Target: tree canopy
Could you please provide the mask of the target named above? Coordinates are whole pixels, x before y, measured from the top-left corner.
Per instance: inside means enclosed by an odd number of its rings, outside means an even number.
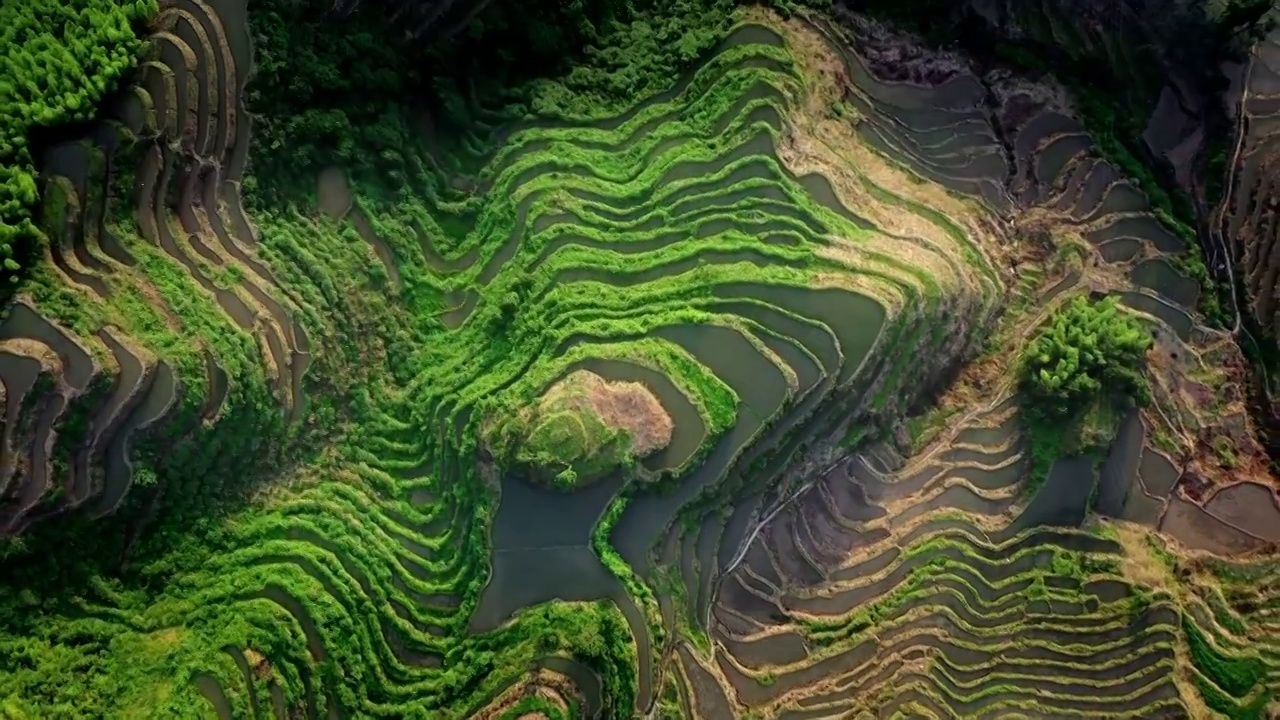
[[[1148,397],[1142,366],[1145,355],[1153,341],[1138,319],[1120,309],[1114,296],[1095,302],[1080,296],[1055,311],[1026,349],[1022,362],[1020,382],[1028,410],[1037,420],[1052,422],[1066,420],[1077,414],[1099,399],[1126,397],[1144,403]]]
[[[29,140],[34,129],[91,119],[100,100],[136,62],[145,45],[134,29],[157,12],[156,0],[24,0],[0,3],[0,46],[4,61],[0,66],[0,262],[6,286],[14,281],[20,268],[19,260],[40,234],[32,220],[32,208],[38,200],[37,173]],[[12,289],[0,289],[0,295],[8,296]]]

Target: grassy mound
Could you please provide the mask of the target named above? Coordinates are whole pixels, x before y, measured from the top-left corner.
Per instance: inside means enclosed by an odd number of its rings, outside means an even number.
[[[619,468],[634,468],[637,461],[667,446],[672,435],[672,421],[652,392],[639,383],[612,383],[591,372],[579,370],[571,373],[548,388],[536,405],[505,421],[497,420],[487,434],[489,447],[503,447],[502,454],[519,465],[528,467],[536,478],[569,490]]]

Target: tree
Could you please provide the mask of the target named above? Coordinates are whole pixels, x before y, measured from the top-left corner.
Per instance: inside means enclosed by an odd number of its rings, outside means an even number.
[[[1094,303],[1080,295],[1056,311],[1028,346],[1022,358],[1020,383],[1028,411],[1034,419],[1046,422],[1061,422],[1077,415],[1098,400],[1128,398],[1143,404],[1149,400],[1145,379],[1142,374],[1143,360],[1153,341],[1140,322],[1120,308],[1114,296]]]

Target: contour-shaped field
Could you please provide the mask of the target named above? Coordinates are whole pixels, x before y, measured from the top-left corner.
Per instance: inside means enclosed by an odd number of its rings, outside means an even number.
[[[1280,127],[1280,31],[1273,30],[1268,36],[1255,43],[1232,88],[1229,99],[1236,111],[1237,128],[1231,149],[1229,175],[1222,201],[1215,215],[1214,242],[1227,255],[1221,258],[1224,270],[1238,275],[1246,296],[1239,299],[1240,306],[1265,327],[1274,329],[1277,271],[1271,258],[1277,235],[1274,204],[1277,154],[1274,149],[1274,138]]]
[[[244,208],[241,186],[254,178],[246,88],[255,62],[244,2],[236,0],[164,2],[135,84],[87,138],[51,147],[43,169],[48,255],[0,328],[0,372],[6,408],[0,459],[4,531],[38,533],[57,515],[114,528],[125,559],[152,517],[190,525],[194,540],[154,557],[137,589],[98,577],[70,605],[14,615],[0,658],[27,657],[0,684],[30,714],[256,717],[783,717],[1052,715],[1182,716],[1206,707],[1237,716],[1269,707],[1278,675],[1274,564],[1263,556],[1280,517],[1270,485],[1174,466],[1161,433],[1200,438],[1246,424],[1242,391],[1213,372],[1235,347],[1195,311],[1202,288],[1182,270],[1188,241],[1105,159],[1070,112],[1014,80],[998,82],[914,48],[889,69],[883,46],[904,41],[867,21],[741,11],[721,42],[666,90],[617,113],[516,119],[480,111],[464,133],[388,150],[413,156],[402,196],[388,199],[340,166],[317,173],[314,194],[287,208]],[[1007,374],[1021,341],[1056,307],[1081,293],[1113,294],[1153,329],[1153,411],[1128,415],[1106,458],[1058,458],[1031,496],[1024,483],[1036,463]],[[930,441],[906,442],[900,419],[949,384],[960,365],[991,345],[959,384],[982,394],[954,400]],[[415,34],[459,14],[448,2],[398,5],[394,16]],[[1211,411],[1187,400],[1217,394]]]
[[[1084,458],[1059,461],[1035,497],[1024,498],[1019,487],[1029,461],[1013,398],[998,396],[950,424],[922,457],[905,460],[890,448],[876,447],[817,476],[795,497],[762,509],[744,544],[722,547],[707,636],[694,635],[672,679],[683,714],[706,717],[986,716],[1008,713],[1061,716],[1179,716],[1205,707],[1234,716],[1268,707],[1266,648],[1236,644],[1225,663],[1263,663],[1225,695],[1219,661],[1192,649],[1195,687],[1179,686],[1180,641],[1197,648],[1197,615],[1186,605],[1182,583],[1133,570],[1147,554],[1141,534],[1125,527],[1122,544],[1109,524],[1080,532],[1091,510],[1158,528],[1192,547],[1236,556],[1265,548],[1260,524],[1280,519],[1273,489],[1259,484],[1231,485],[1206,493],[1192,468],[1181,471],[1148,443],[1149,432],[1134,413],[1101,465]],[[1177,371],[1156,376],[1158,404],[1178,412],[1174,427],[1203,433],[1220,430],[1182,399],[1208,389],[1197,378],[1214,378],[1223,339],[1194,319],[1199,287],[1173,264],[1185,242],[1156,216],[1144,196],[1101,157],[1079,123],[1013,84],[991,88],[946,60],[932,66],[927,53],[908,64],[877,68],[869,59],[893,41],[854,17],[852,43],[835,24],[818,25],[843,62],[858,131],[866,141],[916,171],[974,199],[1018,225],[1080,243],[1096,269],[1069,268],[1059,277],[1038,277],[1044,264],[1034,259],[1013,291],[1012,306],[1031,309],[996,338],[1024,331],[1084,283],[1095,294],[1114,293],[1153,324],[1159,355]],[[1243,413],[1239,388],[1218,385],[1224,414]],[[993,120],[985,105],[992,90],[1001,104]],[[901,60],[900,45],[885,55]]]
[[[142,67],[140,92],[124,96],[117,110],[122,122],[104,122],[82,141],[54,146],[45,157],[45,220],[52,236],[43,281],[32,285],[32,296],[5,320],[3,335],[16,349],[39,343],[60,360],[65,409],[50,403],[36,425],[30,457],[14,470],[15,503],[5,509],[13,529],[22,529],[32,520],[90,504],[95,515],[113,512],[127,496],[134,477],[130,437],[145,436],[147,444],[186,444],[182,463],[195,460],[189,453],[218,453],[215,428],[200,425],[198,415],[208,418],[253,408],[248,418],[268,404],[297,409],[301,402],[301,379],[310,355],[306,333],[293,318],[302,312],[262,262],[245,253],[254,240],[238,206],[236,155],[247,151],[249,123],[236,123],[239,86],[233,43],[217,9],[198,0],[163,8],[154,40],[159,58]],[[126,198],[110,197],[118,174],[136,172],[132,219],[124,215]],[[68,470],[60,487],[50,480],[48,463]],[[253,431],[241,426],[233,443],[243,443]],[[163,77],[163,87],[148,84]]]
[[[815,146],[811,115],[830,86],[808,87],[780,35],[762,24],[742,25],[671,90],[611,119],[516,123],[473,140],[482,150],[471,196],[449,189],[448,173],[429,174],[424,203],[392,206],[362,196],[338,167],[317,179],[323,219],[263,215],[254,228],[238,199],[250,129],[241,98],[248,66],[242,7],[195,1],[165,6],[156,22],[155,54],[110,121],[88,139],[56,148],[47,160],[48,225],[56,232],[44,280],[6,322],[6,387],[13,391],[6,447],[30,454],[9,464],[12,528],[85,505],[104,515],[131,503],[167,507],[184,471],[212,460],[220,471],[269,457],[271,444],[303,437],[346,387],[364,399],[342,413],[362,418],[358,439],[339,445],[343,463],[307,470],[237,522],[228,550],[179,586],[205,586],[199,606],[228,619],[177,643],[210,660],[193,664],[182,693],[201,693],[223,717],[290,707],[385,713],[408,701],[452,715],[507,702],[512,682],[550,683],[547,704],[611,713],[649,702],[681,610],[653,590],[678,563],[653,555],[668,528],[694,526],[716,496],[767,484],[803,450],[802,421],[836,433],[911,378],[888,370],[909,352],[952,354],[968,343],[922,329],[936,322],[957,327],[983,323],[998,285],[980,248],[985,229],[901,214],[910,203],[881,184],[902,177],[844,133],[831,153]],[[596,483],[568,494],[545,488],[495,450],[494,422],[562,411],[565,378],[595,377],[601,388],[633,385],[665,425],[637,454],[614,458]],[[687,577],[691,605],[707,598],[717,533],[698,541],[708,565]],[[106,191],[125,170],[136,170],[130,218]],[[531,447],[564,438],[544,422],[514,439]],[[281,655],[260,644],[261,631],[304,641]],[[30,407],[34,373],[60,388]],[[860,153],[875,179],[833,152]],[[545,668],[545,679],[518,680],[529,661]],[[342,667],[367,667],[373,684],[340,674]],[[66,448],[67,465],[49,460],[47,448]],[[308,377],[329,391],[308,402]],[[927,378],[942,360],[909,375]]]

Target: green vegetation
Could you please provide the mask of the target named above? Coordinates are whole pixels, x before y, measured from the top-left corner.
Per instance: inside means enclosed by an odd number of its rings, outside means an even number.
[[[423,112],[412,100],[429,102],[425,112],[437,138],[467,144],[485,141],[476,128],[533,114],[549,118],[606,116],[618,113],[640,98],[660,91],[723,36],[730,22],[731,0],[620,1],[564,3],[557,0],[538,0],[532,3],[489,2],[465,32],[445,43],[421,42],[388,31],[376,8],[363,8],[342,23],[333,23],[326,13],[333,0],[269,3],[249,13],[258,62],[248,101],[262,120],[255,133],[253,161],[258,170],[245,187],[248,196],[259,204],[281,205],[310,190],[312,177],[327,166],[340,165],[377,198],[412,197],[421,180],[421,166],[430,138],[421,132]],[[449,159],[461,173],[475,172],[478,158],[464,154]]]
[[[1222,7],[1215,20],[1219,31],[1228,38],[1242,33],[1252,40],[1263,38],[1275,25],[1275,19],[1267,16],[1275,7],[1271,0],[1228,0]]]
[[[469,627],[501,568],[492,564],[494,480],[520,464],[547,468],[550,482],[569,485],[643,462],[671,496],[665,517],[776,470],[755,444],[800,438],[795,427],[809,412],[853,401],[856,371],[884,326],[895,329],[882,353],[890,362],[930,335],[920,331],[944,298],[936,278],[895,258],[892,246],[836,201],[810,193],[773,150],[805,90],[781,37],[758,26],[741,30],[713,56],[701,52],[726,37],[733,18],[724,6],[670,5],[609,29],[608,49],[556,81],[530,84],[521,106],[497,115],[475,103],[446,114],[458,127],[431,132],[409,123],[403,95],[420,77],[337,73],[362,48],[391,61],[355,20],[351,47],[309,58],[291,79],[288,62],[318,27],[285,6],[253,13],[261,68],[254,109],[263,109],[244,189],[253,195],[252,229],[242,222],[235,184],[219,185],[214,201],[176,212],[149,196],[111,198],[132,208],[59,235],[61,252],[88,250],[114,260],[90,266],[94,294],[62,281],[77,265],[39,264],[29,288],[34,305],[97,358],[135,352],[151,383],[162,363],[175,376],[172,410],[155,401],[153,426],[133,431],[120,509],[111,519],[57,532],[87,547],[81,555],[48,554],[54,535],[41,527],[9,569],[14,582],[0,594],[0,652],[16,670],[0,678],[0,696],[16,713],[192,716],[222,696],[238,717],[277,699],[284,709],[406,717],[464,717],[514,683],[541,657],[573,658],[600,682],[587,711],[622,717],[643,700],[637,672],[668,637],[647,562],[614,546],[638,488],[629,488],[582,537],[639,608],[650,641],[642,658],[633,627],[614,602],[501,607],[500,626],[481,632]],[[143,127],[162,136],[154,148],[124,133],[125,148],[113,158],[162,199],[177,195],[179,178],[162,170],[201,130],[146,116]],[[593,387],[556,384],[585,362],[607,361],[665,377],[665,407],[632,393],[608,413]],[[149,71],[152,107],[172,72],[177,87],[216,98],[218,36],[180,19],[172,34],[190,46],[197,66]],[[117,380],[93,373],[95,391],[77,399],[59,444],[59,470],[70,472]],[[317,214],[305,189],[330,162],[342,167],[355,197],[351,215],[340,222]],[[954,253],[951,237],[942,233],[920,255],[941,268]],[[344,120],[323,107],[362,91],[369,100]],[[650,97],[696,58],[698,69],[666,96]],[[131,343],[120,351],[97,336],[109,324]],[[531,111],[560,118],[485,128]],[[679,453],[660,429],[664,420],[682,435]],[[266,467],[284,475],[268,488],[258,484]],[[838,247],[856,248],[857,263],[838,260]],[[115,262],[108,243],[117,243],[132,263]],[[100,148],[84,144],[91,163],[103,167]],[[285,80],[314,86],[289,97]],[[63,182],[67,206],[85,200]],[[911,332],[893,327],[909,307]],[[293,102],[312,104],[314,112],[287,113]],[[730,474],[739,456],[750,473]]]
[[[1215,650],[1208,642],[1203,633],[1194,622],[1184,617],[1183,627],[1194,664],[1218,687],[1233,697],[1240,698],[1248,696],[1254,687],[1265,681],[1265,668],[1258,658],[1233,658]]]
[[[1118,428],[1123,409],[1131,403],[1145,404],[1149,400],[1146,380],[1143,376],[1144,358],[1153,341],[1141,322],[1121,308],[1114,295],[1095,302],[1079,295],[1054,312],[1020,355],[1019,386],[1023,399],[1023,413],[1031,443],[1031,489],[1039,486],[1058,457],[1107,447]]]
[[[1100,400],[1110,402],[1127,399],[1141,403],[1147,401],[1146,381],[1142,376],[1143,359],[1153,340],[1137,319],[1120,308],[1116,297],[1110,297],[1094,302],[1082,297],[1076,297],[1052,315],[1023,353],[1020,378],[1021,390],[1028,401],[1027,410],[1038,421],[1049,423],[1070,419]]]
[[[6,60],[0,80],[0,261],[3,265],[0,300],[10,299],[21,270],[38,256],[35,243],[42,237],[31,216],[39,194],[35,154],[44,149],[31,143],[38,132],[47,138],[61,126],[92,119],[98,103],[138,61],[144,45],[136,33],[156,9],[156,0],[33,0],[29,2],[9,2],[0,7],[0,47],[5,48]]]
[[[900,689],[951,713],[1087,714],[1110,702],[1137,716],[1177,711],[1174,644],[1185,643],[1212,708],[1255,708],[1274,672],[1269,657],[1197,623],[1169,594],[1129,578],[1120,530],[1009,529],[1025,453],[1037,464],[1067,448],[981,426],[936,476],[878,477],[894,463],[871,449],[956,357],[978,347],[1005,284],[989,258],[987,214],[890,162],[849,121],[855,106],[817,33],[723,0],[490,3],[453,39],[403,40],[371,0],[345,22],[326,15],[331,2],[262,0],[244,18],[218,1],[128,10],[155,30],[151,48],[126,48],[147,61],[101,127],[82,127],[59,173],[88,172],[88,189],[50,170],[39,227],[51,242],[22,289],[34,311],[0,326],[0,381],[21,400],[5,452],[26,453],[6,487],[5,526],[27,534],[0,547],[0,715],[19,717],[406,717],[629,717],[654,707],[665,717],[691,706],[732,713],[695,695],[748,678],[748,716],[775,716],[799,666],[845,654],[884,662],[885,674],[852,673],[847,680],[892,682],[895,662],[936,641]],[[1145,399],[1141,363],[1151,340],[1114,302],[1077,299],[1053,316],[1026,351],[1020,386],[1034,423],[1089,445],[1107,436],[1125,402]],[[736,655],[756,624],[799,660],[738,668]],[[123,28],[104,22],[89,51],[126,58]],[[956,419],[952,410],[918,418],[907,430],[918,445]],[[852,470],[826,443],[838,438],[871,459]],[[1223,592],[1220,624],[1250,622]],[[54,428],[47,483],[35,451]],[[848,125],[828,125],[834,96]],[[536,693],[550,676],[568,692]],[[258,74],[245,64],[251,35]]]
[[[1278,639],[1272,636],[1265,612],[1258,609],[1273,605],[1274,580],[1277,576],[1274,561],[1264,560],[1260,562],[1231,563],[1211,560],[1207,569],[1213,583],[1204,583],[1202,578],[1193,587],[1199,596],[1208,596],[1206,601],[1211,614],[1199,611],[1203,604],[1183,616],[1182,629],[1193,668],[1191,679],[1207,706],[1214,711],[1234,720],[1261,720],[1274,712],[1272,705],[1278,698],[1274,678],[1280,670],[1280,654],[1276,653]],[[1183,572],[1180,576],[1186,578],[1190,573]],[[1178,563],[1171,555],[1170,562]]]
[[[631,383],[626,386],[612,385],[593,373],[577,372],[568,375],[549,388],[535,406],[508,418],[496,418],[494,428],[486,433],[486,444],[497,453],[504,465],[529,468],[535,477],[552,475],[557,486],[568,489],[612,471],[620,469],[633,470],[638,459],[663,448],[670,440],[671,424],[660,404],[642,384]]]
[[[578,717],[574,706],[570,705],[568,714],[564,712],[561,706],[539,695],[529,695],[522,698],[508,709],[499,717],[503,720],[515,720],[519,718],[530,716],[538,716],[550,719],[559,718],[567,718],[572,720]]]

